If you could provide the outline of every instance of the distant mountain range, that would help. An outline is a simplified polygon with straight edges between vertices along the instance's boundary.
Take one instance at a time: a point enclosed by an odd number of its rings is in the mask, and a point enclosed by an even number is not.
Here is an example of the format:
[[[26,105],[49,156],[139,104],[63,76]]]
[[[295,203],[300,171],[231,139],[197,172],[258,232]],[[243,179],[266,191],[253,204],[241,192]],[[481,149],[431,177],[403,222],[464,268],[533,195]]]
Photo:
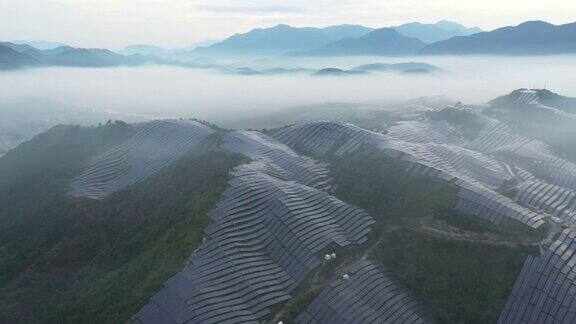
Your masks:
[[[554,25],[546,22],[538,21],[529,21],[514,27],[508,27],[500,28],[490,32],[484,32],[475,34],[465,37],[457,37],[431,44],[421,50],[420,54],[432,55],[443,54],[458,55],[481,54],[506,55],[546,55],[557,54],[576,53],[576,23],[560,25]]]
[[[317,76],[338,76],[359,75],[363,75],[375,73],[387,73],[392,72],[392,73],[415,74],[424,74],[443,71],[442,69],[436,66],[425,63],[413,62],[408,62],[404,63],[396,63],[392,64],[388,63],[375,63],[358,66],[348,70],[339,69],[337,68],[325,68],[311,74]]]
[[[384,28],[375,30],[364,36],[356,38],[348,38],[322,46],[298,55],[327,56],[352,55],[411,55],[415,54],[428,55],[467,55],[471,54],[490,55],[548,55],[576,53],[576,23],[556,25],[540,21],[527,22],[514,27],[506,27],[487,32],[480,32],[475,28],[467,28],[460,25],[444,21],[434,25],[414,23],[391,28]],[[437,41],[427,45],[425,43],[438,39],[447,38],[459,34],[463,35]]]
[[[271,28],[255,29],[243,34],[237,34],[213,45],[179,52],[180,57],[192,57],[216,55],[280,55],[288,53],[301,55],[322,56],[363,55],[411,55],[415,54],[432,55],[446,54],[451,55],[480,54],[505,55],[542,55],[576,53],[576,22],[559,26],[540,21],[530,21],[517,26],[500,28],[486,33],[476,27],[469,28],[457,23],[443,20],[432,25],[416,22],[387,28],[375,29],[358,25],[343,25],[320,28],[305,27],[299,28],[281,24]],[[163,56],[168,50],[152,46],[132,46],[120,53]]]
[[[14,41],[10,41],[10,43],[21,45],[28,45],[41,50],[47,50],[54,49],[59,47],[66,46],[66,44],[61,43],[57,42],[37,41],[16,40]]]
[[[416,38],[427,44],[445,40],[458,36],[468,36],[483,31],[477,27],[469,28],[456,23],[443,20],[435,24],[425,24],[417,22],[400,25],[401,26],[391,27],[404,36],[409,37]]]
[[[211,41],[199,43],[191,47],[182,49],[167,49],[152,45],[138,44],[127,47],[117,52],[124,55],[140,54],[145,56],[150,55],[161,57],[181,57],[216,54],[241,54],[250,55],[254,54],[279,55],[289,52],[303,52],[319,48],[325,45],[348,38],[360,38],[376,30],[367,26],[347,24],[332,26],[322,28],[308,27],[299,28],[281,24],[270,28],[262,28],[254,29],[246,33],[237,34],[219,42]],[[442,21],[434,24],[410,23],[398,26],[390,27],[404,36],[418,39],[426,44],[451,38],[457,36],[466,36],[483,31],[477,27],[469,28],[454,22]]]
[[[198,43],[188,48],[176,49],[168,49],[152,45],[141,44],[131,45],[119,51],[120,54],[127,55],[140,54],[146,56],[151,55],[164,58],[185,58],[216,54],[235,55],[281,55],[288,52],[309,50],[348,37],[357,38],[365,35],[375,29],[358,25],[345,25],[331,26],[324,28],[317,28],[311,27],[297,28],[281,24],[270,28],[254,29],[246,33],[236,34],[222,41],[207,41]]]
[[[62,46],[44,51],[26,44],[19,44],[4,42],[0,44],[0,69],[16,69],[25,67],[42,66],[64,66],[87,67],[108,67],[128,65],[138,65],[154,61],[154,58],[147,58],[139,54],[124,56],[105,49],[90,49],[76,48],[68,46]]]
[[[414,38],[410,38],[402,35],[392,28],[381,28],[373,31],[364,36],[357,38],[347,38],[331,43],[310,51],[298,54],[298,55],[317,56],[338,56],[361,55],[409,55],[415,53],[426,45],[418,39]]]
[[[335,68],[326,68],[318,71],[312,74],[314,76],[338,76],[359,75],[363,75],[368,74],[368,72],[359,70],[346,70]]]
[[[181,56],[185,56],[191,51],[199,47],[204,47],[212,45],[218,42],[209,40],[200,42],[186,48],[172,49],[163,48],[158,46],[145,44],[140,44],[130,45],[121,50],[117,51],[117,53],[128,56],[130,55],[139,54],[145,56],[154,56],[162,58],[176,57]]]
[[[405,63],[396,63],[392,64],[388,63],[375,63],[363,65],[356,67],[351,70],[355,71],[378,72],[389,72],[412,73],[423,73],[440,72],[444,70],[434,65],[425,63],[415,62],[407,62]]]
[[[234,35],[222,41],[207,47],[202,47],[195,50],[196,53],[205,54],[255,54],[280,55],[292,51],[304,51],[319,47],[334,41],[341,39],[342,35],[352,35],[357,36],[367,30],[355,26],[344,26],[330,27],[325,32],[323,29],[307,27],[305,28],[297,28],[286,25],[278,25],[274,27],[263,29],[254,29],[247,33]]]
[[[204,62],[214,56],[224,55],[234,57],[258,55],[341,56],[366,55],[374,56],[429,55],[548,55],[576,53],[576,23],[556,25],[540,21],[531,21],[512,27],[506,27],[483,33],[478,27],[469,28],[453,22],[441,21],[435,24],[411,23],[388,28],[375,29],[358,25],[342,25],[319,28],[308,27],[298,28],[286,25],[278,25],[272,28],[254,29],[246,33],[234,35],[222,41],[206,46],[193,46],[189,48],[173,50],[151,45],[131,45],[116,53],[106,49],[92,49],[76,48],[56,43],[33,41],[0,42],[0,69],[16,69],[28,66],[62,66],[95,67],[129,66],[150,63],[197,67],[212,67],[216,64],[197,63],[200,57]]]
[[[319,28],[308,27],[298,28],[286,25],[278,25],[272,28],[254,29],[246,33],[238,34],[207,47],[198,48],[194,53],[207,54],[271,54],[280,55],[289,52],[298,52],[302,53],[309,52],[313,55],[319,55],[325,51],[328,56],[332,50],[341,49],[343,53],[336,55],[346,55],[346,52],[360,52],[365,51],[372,52],[384,46],[380,44],[372,44],[364,43],[364,50],[357,51],[348,49],[346,47],[372,41],[376,43],[384,42],[401,43],[397,48],[391,47],[386,49],[385,52],[396,53],[406,53],[406,44],[412,43],[410,49],[419,49],[422,44],[403,39],[389,30],[396,30],[400,36],[417,39],[422,43],[428,43],[448,39],[452,37],[469,35],[482,31],[478,28],[468,28],[454,22],[442,21],[435,24],[412,23],[394,27],[378,29],[371,28],[359,25],[342,25]],[[357,42],[350,39],[364,38],[375,31],[379,31],[368,38]],[[388,36],[382,35],[388,32]]]
[[[31,57],[14,50],[7,46],[0,44],[0,70],[5,70],[16,69],[28,66],[38,65],[40,63]]]
[[[161,57],[168,56],[172,55],[173,51],[168,49],[152,45],[139,44],[137,45],[131,45],[126,47],[118,52],[119,54],[126,55],[133,55],[137,54],[145,56],[154,56]]]

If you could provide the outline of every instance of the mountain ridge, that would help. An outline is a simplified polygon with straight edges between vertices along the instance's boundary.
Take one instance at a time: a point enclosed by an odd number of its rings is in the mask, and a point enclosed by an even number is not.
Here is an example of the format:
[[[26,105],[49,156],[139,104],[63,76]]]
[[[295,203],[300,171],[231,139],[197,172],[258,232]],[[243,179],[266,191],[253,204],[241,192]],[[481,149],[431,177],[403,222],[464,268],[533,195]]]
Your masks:
[[[33,58],[28,55],[19,52],[7,46],[0,44],[0,70],[10,70],[37,65],[40,63]]]
[[[145,57],[139,54],[135,54],[127,56],[119,54],[107,49],[91,48],[78,48],[67,46],[61,46],[56,48],[41,50],[26,44],[17,44],[6,42],[0,42],[0,69],[17,69],[28,66],[63,66],[86,67],[107,67],[139,65],[149,62],[158,61],[153,57]]]
[[[348,38],[361,38],[377,30],[387,28],[396,30],[400,35],[410,38],[416,38],[423,42],[428,43],[439,40],[444,40],[456,36],[468,35],[482,30],[476,27],[469,28],[462,25],[444,20],[434,24],[424,24],[416,22],[393,27],[373,28],[360,25],[348,24],[329,26],[320,28],[316,27],[295,27],[285,24],[281,24],[268,28],[256,28],[244,33],[238,33],[220,42],[207,47],[201,47],[191,52],[204,54],[215,53],[231,53],[235,52],[260,54],[270,52],[277,54],[284,54],[288,52],[296,52],[311,51]],[[281,46],[277,39],[283,37],[287,40]]]
[[[557,25],[542,21],[528,21],[516,26],[510,26],[504,27],[488,32],[483,32],[467,36],[461,36],[428,45],[421,50],[419,54],[428,55],[443,55],[447,54],[458,55],[486,54],[505,55],[550,55],[559,54],[576,53],[576,23]]]
[[[306,52],[297,54],[305,56],[337,56],[360,55],[407,55],[412,54],[425,46],[425,44],[416,38],[405,37],[392,28],[382,28],[373,31],[363,37],[357,38],[346,38],[336,42],[330,43],[322,47]]]
[[[444,20],[434,24],[427,24],[418,22],[414,22],[392,27],[394,29],[404,36],[416,38],[427,44],[445,40],[458,36],[466,36],[483,31],[477,27],[471,28],[466,27],[457,23]]]

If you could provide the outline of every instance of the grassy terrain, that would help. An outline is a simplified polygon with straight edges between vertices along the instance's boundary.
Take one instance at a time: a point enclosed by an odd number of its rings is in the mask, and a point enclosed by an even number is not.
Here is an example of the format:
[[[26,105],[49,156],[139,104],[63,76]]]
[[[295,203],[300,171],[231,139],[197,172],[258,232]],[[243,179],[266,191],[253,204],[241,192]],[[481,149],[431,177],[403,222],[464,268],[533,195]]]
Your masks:
[[[70,182],[92,153],[102,150],[124,138],[118,135],[116,141],[94,140],[94,136],[105,138],[111,134],[104,128],[74,129],[69,133],[57,135],[49,134],[31,144],[16,160],[27,161],[32,157],[45,166],[42,171],[30,176],[13,177],[1,187],[11,192],[10,198],[2,196],[3,203],[0,208],[0,322],[109,323],[123,323],[139,310],[169,277],[181,270],[186,259],[202,241],[202,231],[210,222],[207,215],[227,187],[228,171],[240,162],[240,157],[220,151],[214,138],[194,149],[172,166],[139,184],[117,193],[103,202],[72,198],[66,195]],[[76,135],[79,146],[62,145],[62,141],[68,141],[70,133]],[[70,165],[60,165],[70,158],[76,161]],[[44,146],[59,148],[52,150],[42,150]],[[11,164],[13,172],[18,172],[19,168]],[[5,167],[6,162],[0,158],[0,166]],[[86,145],[94,141],[95,146]]]

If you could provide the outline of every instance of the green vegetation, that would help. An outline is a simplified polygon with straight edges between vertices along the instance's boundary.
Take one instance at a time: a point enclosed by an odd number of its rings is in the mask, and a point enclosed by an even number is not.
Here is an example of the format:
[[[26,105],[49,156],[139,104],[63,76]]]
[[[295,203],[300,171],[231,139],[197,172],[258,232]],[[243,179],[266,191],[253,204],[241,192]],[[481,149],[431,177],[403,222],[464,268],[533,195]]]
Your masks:
[[[421,217],[432,216],[451,212],[456,198],[456,189],[442,182],[423,177],[412,176],[407,173],[401,162],[385,156],[380,150],[369,147],[365,148],[339,158],[334,158],[330,160],[331,173],[338,187],[336,194],[342,200],[364,208],[380,223],[397,224],[410,224],[415,225],[419,222]]]
[[[46,133],[0,160],[0,175],[9,170],[14,174],[9,179],[3,178],[0,211],[0,322],[115,323],[125,322],[146,303],[168,278],[182,269],[186,260],[202,241],[202,231],[210,222],[208,214],[227,186],[228,171],[240,162],[239,156],[226,153],[217,148],[217,137],[209,139],[194,149],[172,166],[139,184],[114,194],[106,202],[72,198],[66,195],[72,180],[92,154],[106,149],[132,133],[129,126],[117,123],[96,128],[59,127]]]
[[[400,161],[386,157],[380,150],[364,148],[352,154],[331,159],[331,171],[337,185],[336,195],[341,199],[366,209],[378,222],[366,246],[368,257],[380,261],[398,277],[399,281],[411,290],[418,297],[432,306],[437,320],[442,323],[495,323],[507,297],[528,254],[538,254],[537,247],[521,244],[527,240],[534,240],[543,236],[544,232],[531,230],[512,221],[506,221],[499,226],[477,218],[460,214],[453,210],[457,189],[443,182],[408,174]],[[435,228],[440,223],[439,232],[431,232],[430,228]],[[487,239],[495,242],[483,242]]]
[[[461,132],[464,137],[470,140],[472,140],[478,136],[481,130],[485,125],[477,116],[470,112],[464,110],[460,110],[452,108],[443,108],[445,109],[434,111],[428,111],[425,115],[429,118],[433,120],[443,120],[449,123]]]
[[[127,138],[134,132],[133,128],[119,121],[102,127],[84,128],[77,126],[57,126],[27,142],[0,158],[0,245],[6,249],[8,255],[0,265],[0,288],[40,257],[38,248],[52,245],[62,233],[62,228],[68,224],[69,220],[59,214],[62,207],[71,204],[66,195],[74,175],[80,172],[90,157],[109,148]]]
[[[535,247],[516,247],[498,246],[468,242],[460,242],[444,238],[433,237],[420,232],[408,229],[400,229],[386,234],[376,249],[371,253],[370,257],[380,261],[394,271],[399,280],[415,294],[432,306],[440,323],[495,323],[527,255],[538,253]]]
[[[312,290],[308,290],[302,294],[297,295],[294,302],[290,306],[285,315],[282,319],[288,323],[295,323],[298,316],[305,311],[314,300],[319,297],[322,291],[322,287],[318,287]]]
[[[113,323],[125,322],[149,300],[165,280],[182,269],[187,258],[203,241],[202,231],[210,222],[208,215],[227,186],[228,171],[242,161],[239,156],[218,149],[218,135],[212,136],[173,165],[141,183],[116,193],[104,201],[77,199],[67,196],[71,181],[85,166],[90,157],[111,147],[134,133],[133,127],[117,121],[100,127],[84,128],[69,126],[59,126],[39,136],[0,159],[0,322]],[[526,240],[541,236],[544,231],[530,231],[514,222],[507,222],[498,227],[488,222],[456,213],[453,209],[457,190],[447,183],[408,174],[402,162],[385,156],[380,150],[365,147],[342,157],[329,156],[331,172],[337,186],[334,194],[342,200],[366,209],[377,222],[365,245],[328,249],[338,254],[338,262],[323,265],[296,290],[292,302],[274,307],[272,314],[280,314],[283,320],[293,320],[331,282],[364,256],[381,261],[401,282],[434,308],[436,318],[441,322],[495,322],[527,254],[538,252],[532,246],[521,244]],[[493,238],[495,244],[473,241],[485,235]],[[463,241],[453,237],[453,233],[467,235]]]
[[[263,319],[264,323],[276,324],[280,319],[285,323],[295,323],[298,316],[307,309],[310,304],[321,294],[324,288],[338,278],[345,274],[350,267],[358,262],[360,257],[365,251],[365,246],[360,246],[352,245],[341,247],[335,244],[333,244],[321,251],[320,255],[337,252],[337,259],[328,262],[324,262],[300,284],[298,288],[290,294],[294,297],[286,303],[279,304],[272,307],[270,315]]]

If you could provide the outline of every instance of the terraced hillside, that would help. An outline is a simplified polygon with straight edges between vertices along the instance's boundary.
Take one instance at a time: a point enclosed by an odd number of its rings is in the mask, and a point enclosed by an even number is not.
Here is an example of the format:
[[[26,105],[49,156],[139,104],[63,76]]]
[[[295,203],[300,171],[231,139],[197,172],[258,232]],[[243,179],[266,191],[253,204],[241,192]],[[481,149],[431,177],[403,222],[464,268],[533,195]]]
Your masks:
[[[169,120],[162,120],[147,123],[141,126],[138,132],[128,140],[93,159],[85,171],[77,177],[70,195],[77,197],[83,197],[102,200],[117,191],[141,181],[173,163],[186,153],[190,148],[214,131],[208,127],[197,122]]]
[[[232,172],[233,177],[222,199],[211,213],[213,224],[204,231],[209,239],[190,258],[184,271],[167,281],[164,286],[135,317],[134,321],[141,323],[181,323],[185,322],[224,323],[255,322],[270,314],[270,307],[291,298],[290,294],[319,264],[319,252],[334,244],[341,246],[364,243],[373,221],[361,210],[336,199],[325,192],[302,183],[314,184],[320,188],[325,187],[325,177],[327,170],[315,161],[301,157],[285,146],[262,134],[255,132],[238,131],[227,134],[221,147],[243,153],[254,161],[239,167]]]
[[[105,200],[78,199],[68,195],[70,186],[89,160],[129,139],[135,133],[133,127],[120,122],[104,126],[91,128],[59,126],[12,151],[0,159],[0,269],[0,323],[36,322],[83,323],[122,323],[129,319],[169,277],[180,271],[185,260],[202,242],[202,229],[209,225],[207,214],[219,199],[228,181],[228,172],[239,163],[241,157],[220,150],[213,139],[195,146],[175,163],[143,181],[119,192]]]
[[[0,321],[176,323],[315,323],[534,322],[571,322],[576,295],[573,288],[576,205],[576,164],[546,141],[526,134],[521,126],[502,121],[487,108],[458,104],[446,108],[388,112],[392,119],[370,130],[342,121],[307,122],[266,131],[241,130],[229,131],[195,121],[167,120],[131,125],[119,122],[96,128],[67,128],[58,136],[58,127],[0,158],[0,227]],[[515,99],[529,106],[539,99],[523,92]],[[30,240],[16,233],[30,233]]]
[[[402,124],[391,128],[386,135],[368,131],[347,123],[325,122],[317,122],[289,127],[278,132],[275,137],[291,146],[303,148],[317,154],[324,154],[332,152],[337,155],[353,152],[364,145],[370,145],[378,148],[390,157],[402,159],[406,166],[406,170],[412,173],[439,179],[455,184],[460,190],[455,208],[460,211],[499,223],[504,218],[511,218],[534,228],[540,227],[544,222],[540,215],[525,208],[494,190],[513,180],[513,176],[502,163],[483,153],[450,143],[434,143],[443,137],[437,134],[457,134],[450,125],[434,123],[422,123],[416,127],[412,124]],[[449,141],[464,143],[464,138],[460,136],[451,136]],[[420,135],[424,129],[434,129],[428,132],[437,135],[428,137]]]
[[[422,305],[407,291],[398,284],[381,264],[364,261],[354,266],[346,276],[333,282],[326,288],[322,292],[297,319],[297,323],[366,323],[370,322],[409,323],[423,323],[432,321],[429,309]]]
[[[576,319],[576,313],[574,305],[576,304],[576,284],[574,280],[576,276],[576,271],[575,267],[576,261],[575,249],[576,245],[576,229],[571,228],[563,231],[560,236],[541,257],[528,257],[510,295],[499,319],[499,323],[573,323]]]
[[[563,187],[536,180],[537,181],[525,181],[520,185],[515,199],[522,204],[543,211],[552,215],[572,228],[576,225],[576,192],[570,189]]]
[[[390,158],[378,149],[366,147],[351,154],[329,158],[334,180],[338,187],[335,194],[338,198],[364,208],[377,222],[367,250],[359,253],[360,259],[378,261],[395,274],[401,284],[409,289],[420,300],[430,305],[435,319],[442,323],[461,322],[465,323],[477,321],[491,323],[496,321],[508,295],[527,255],[537,254],[542,238],[541,230],[531,230],[526,226],[504,219],[498,226],[476,217],[464,215],[453,209],[458,193],[457,188],[440,180],[408,173],[400,160]]]
[[[558,155],[568,157],[572,160],[576,160],[576,130],[573,126],[576,119],[576,99],[562,96],[545,89],[518,89],[504,96],[497,98],[490,102],[485,112],[501,121],[514,125],[524,135],[544,142],[549,145],[549,149]]]
[[[460,105],[448,108],[450,114],[439,111],[423,115],[424,119],[400,123],[387,129],[384,133],[374,133],[343,122],[317,122],[291,126],[274,133],[276,138],[293,147],[320,157],[331,157],[337,159],[358,154],[368,147],[376,148],[388,157],[399,161],[410,174],[443,181],[457,188],[457,196],[453,209],[459,213],[478,216],[498,224],[507,219],[518,221],[533,228],[541,228],[548,219],[552,228],[547,236],[536,244],[542,249],[546,249],[561,226],[573,227],[575,195],[574,188],[575,163],[556,154],[547,143],[523,134],[521,128],[482,114],[481,110]],[[573,253],[570,230],[566,230],[542,257],[529,256],[500,317],[501,323],[534,322],[571,322],[574,315],[571,309],[576,299],[570,287],[573,281],[570,274],[575,265],[570,261]],[[531,105],[537,104],[539,99],[535,93],[521,92],[516,99],[520,104]],[[459,118],[463,115],[469,115],[477,131],[466,136],[461,131],[466,127]],[[452,239],[474,242],[468,235],[454,235]],[[441,230],[431,229],[430,234],[445,235]],[[464,225],[463,221],[451,218],[450,223]],[[358,197],[356,203],[363,207],[363,199]],[[510,241],[506,246],[517,246],[518,242]],[[490,310],[494,321],[493,314],[501,305]],[[452,112],[464,111],[459,117]],[[433,296],[429,303],[436,305]],[[503,228],[510,228],[507,220]],[[406,285],[413,287],[407,278]],[[429,299],[420,293],[420,298]],[[491,244],[491,240],[484,241]]]
[[[337,250],[350,245],[359,246],[358,250],[346,258],[346,269],[361,264],[358,254],[370,247],[378,247],[381,237],[375,242],[367,237],[373,222],[364,212],[337,199],[322,191],[343,185],[328,178],[327,165],[298,154],[282,142],[298,150],[322,157],[332,156],[337,159],[356,154],[370,146],[381,152],[386,158],[399,161],[403,167],[401,172],[436,181],[455,189],[453,200],[438,199],[434,220],[445,219],[453,226],[470,228],[472,237],[465,235],[461,239],[493,242],[488,239],[479,239],[486,230],[499,236],[494,244],[535,246],[541,243],[523,235],[538,235],[527,230],[507,229],[503,231],[480,222],[467,224],[457,213],[473,215],[507,227],[511,220],[535,228],[544,225],[544,215],[524,207],[500,192],[516,185],[520,179],[508,164],[482,152],[468,147],[471,142],[448,122],[425,120],[399,123],[384,134],[372,132],[343,122],[318,122],[287,127],[273,134],[274,138],[255,131],[234,131],[225,135],[222,148],[248,157],[253,161],[237,168],[231,173],[233,177],[223,198],[211,214],[213,224],[204,231],[209,240],[191,256],[184,271],[167,281],[162,288],[132,320],[141,323],[164,322],[249,322],[282,318],[293,311],[278,305],[291,305],[292,292],[301,297],[309,294],[305,285],[316,284],[319,269],[326,267],[321,260],[322,253],[335,243],[340,246]],[[507,287],[499,290],[496,306],[487,306],[493,319],[494,309],[502,307]],[[512,264],[517,271],[527,250],[519,248]],[[449,239],[456,239],[433,227],[421,228],[429,235],[448,235]],[[424,203],[413,221],[426,222]],[[386,219],[379,215],[377,228],[391,230]],[[341,300],[353,304],[358,300],[351,298]],[[315,320],[302,314],[301,321]],[[443,314],[440,318],[454,316],[473,316]],[[320,322],[330,322],[325,318],[316,318]],[[389,211],[396,213],[401,211],[395,207]],[[508,288],[513,274],[507,277]],[[493,275],[506,268],[504,264]],[[513,241],[506,241],[505,236],[511,236]],[[327,287],[323,278],[320,287]]]

